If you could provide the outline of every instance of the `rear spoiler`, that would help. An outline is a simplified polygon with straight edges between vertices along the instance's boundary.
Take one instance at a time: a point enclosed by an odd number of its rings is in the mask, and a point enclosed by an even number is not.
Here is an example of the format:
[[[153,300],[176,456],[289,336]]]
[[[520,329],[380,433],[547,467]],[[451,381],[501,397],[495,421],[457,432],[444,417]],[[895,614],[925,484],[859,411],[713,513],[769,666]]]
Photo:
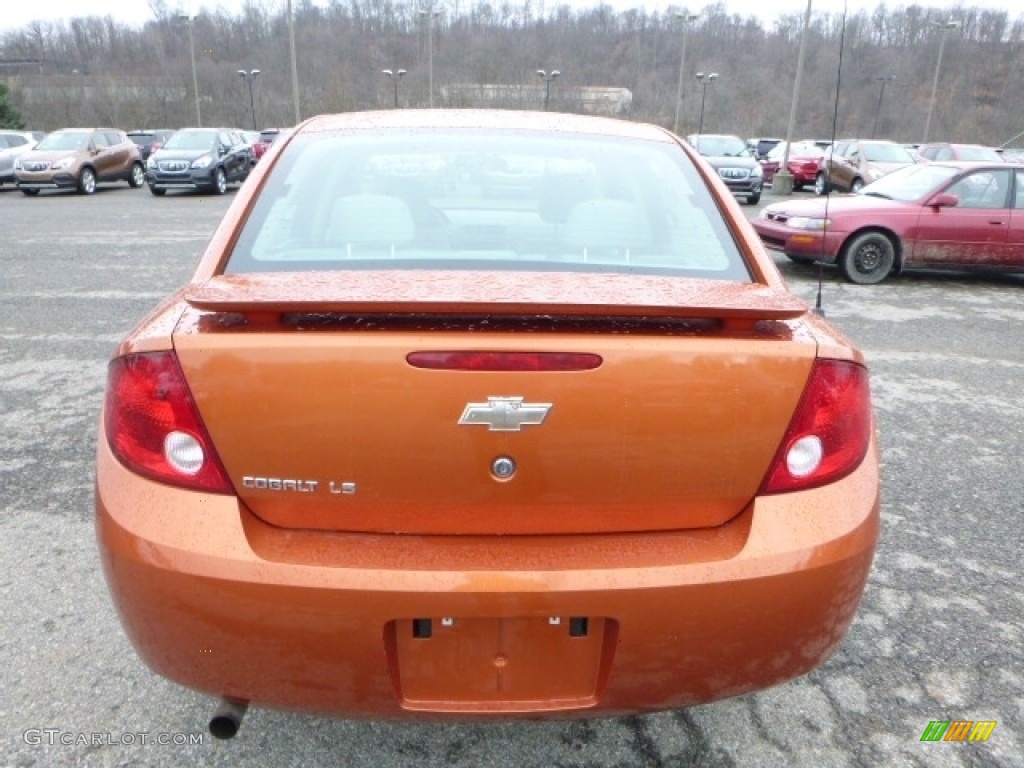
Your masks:
[[[715,319],[728,325],[747,326],[762,320],[783,320],[799,317],[810,311],[807,304],[790,293],[761,284],[660,276],[545,272],[441,271],[431,270],[376,270],[372,271],[276,272],[217,276],[186,287],[184,299],[196,309],[221,313],[237,313],[266,320],[288,313],[335,313],[351,315],[409,314],[430,315],[553,315],[570,317]]]

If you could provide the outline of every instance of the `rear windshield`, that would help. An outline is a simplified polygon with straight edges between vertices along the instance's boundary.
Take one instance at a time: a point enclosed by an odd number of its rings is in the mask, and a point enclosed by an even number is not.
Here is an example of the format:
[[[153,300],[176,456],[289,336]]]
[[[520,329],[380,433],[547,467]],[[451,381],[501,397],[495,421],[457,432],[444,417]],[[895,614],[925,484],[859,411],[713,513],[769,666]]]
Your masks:
[[[714,279],[750,281],[750,274],[732,234],[696,169],[679,147],[668,143],[587,137],[573,134],[531,135],[461,131],[309,134],[296,137],[285,148],[244,226],[224,272],[380,269],[479,269],[616,272],[693,275]]]

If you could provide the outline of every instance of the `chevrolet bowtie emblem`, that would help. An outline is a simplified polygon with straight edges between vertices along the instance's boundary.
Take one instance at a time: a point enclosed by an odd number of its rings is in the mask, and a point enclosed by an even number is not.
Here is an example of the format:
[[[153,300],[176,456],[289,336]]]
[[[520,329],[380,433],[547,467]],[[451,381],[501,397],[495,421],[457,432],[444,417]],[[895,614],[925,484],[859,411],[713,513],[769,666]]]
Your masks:
[[[552,403],[523,403],[524,397],[489,397],[487,403],[468,403],[457,423],[461,425],[486,425],[490,431],[520,431],[524,425],[541,425],[552,407]]]

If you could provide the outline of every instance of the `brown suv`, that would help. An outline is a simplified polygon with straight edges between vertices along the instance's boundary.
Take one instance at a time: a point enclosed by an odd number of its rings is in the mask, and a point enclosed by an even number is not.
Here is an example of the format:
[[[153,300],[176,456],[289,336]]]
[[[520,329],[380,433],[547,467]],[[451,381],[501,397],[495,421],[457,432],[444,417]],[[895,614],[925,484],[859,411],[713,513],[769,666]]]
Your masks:
[[[64,129],[49,134],[31,151],[23,155],[16,161],[15,172],[17,186],[24,194],[33,196],[43,189],[76,189],[83,194],[94,194],[98,182],[126,181],[134,188],[142,187],[145,182],[145,172],[139,149],[122,131],[108,128],[90,129]]]
[[[891,141],[877,140],[843,140],[837,142],[825,156],[815,179],[815,193],[822,196],[833,189],[841,191],[857,193],[866,185],[903,166],[915,164],[914,158],[906,148]]]

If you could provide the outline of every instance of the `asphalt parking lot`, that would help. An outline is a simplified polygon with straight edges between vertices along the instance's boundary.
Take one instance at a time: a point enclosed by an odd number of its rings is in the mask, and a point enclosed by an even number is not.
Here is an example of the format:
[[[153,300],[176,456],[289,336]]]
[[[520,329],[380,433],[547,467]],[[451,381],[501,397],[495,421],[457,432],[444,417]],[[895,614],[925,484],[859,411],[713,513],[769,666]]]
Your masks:
[[[678,712],[591,721],[416,725],[331,720],[253,708],[234,741],[217,742],[205,731],[213,700],[159,679],[140,664],[121,630],[100,573],[92,526],[93,452],[107,359],[118,340],[154,303],[185,281],[234,192],[222,198],[171,194],[159,199],[121,184],[88,197],[46,193],[30,199],[7,187],[0,189],[0,489],[3,501],[0,581],[3,663],[0,673],[0,764],[12,766],[445,766],[471,768],[490,766],[767,766],[819,768],[837,766],[1024,766],[1024,603],[1021,520],[1024,443],[1024,277],[933,273],[903,276],[872,287],[844,284],[834,270],[824,270],[823,298],[828,317],[863,348],[869,359],[883,451],[883,535],[872,575],[857,619],[837,653],[811,676],[758,694]],[[997,722],[986,742],[922,742],[923,732],[933,720]],[[792,289],[813,303],[818,271],[777,260]]]

